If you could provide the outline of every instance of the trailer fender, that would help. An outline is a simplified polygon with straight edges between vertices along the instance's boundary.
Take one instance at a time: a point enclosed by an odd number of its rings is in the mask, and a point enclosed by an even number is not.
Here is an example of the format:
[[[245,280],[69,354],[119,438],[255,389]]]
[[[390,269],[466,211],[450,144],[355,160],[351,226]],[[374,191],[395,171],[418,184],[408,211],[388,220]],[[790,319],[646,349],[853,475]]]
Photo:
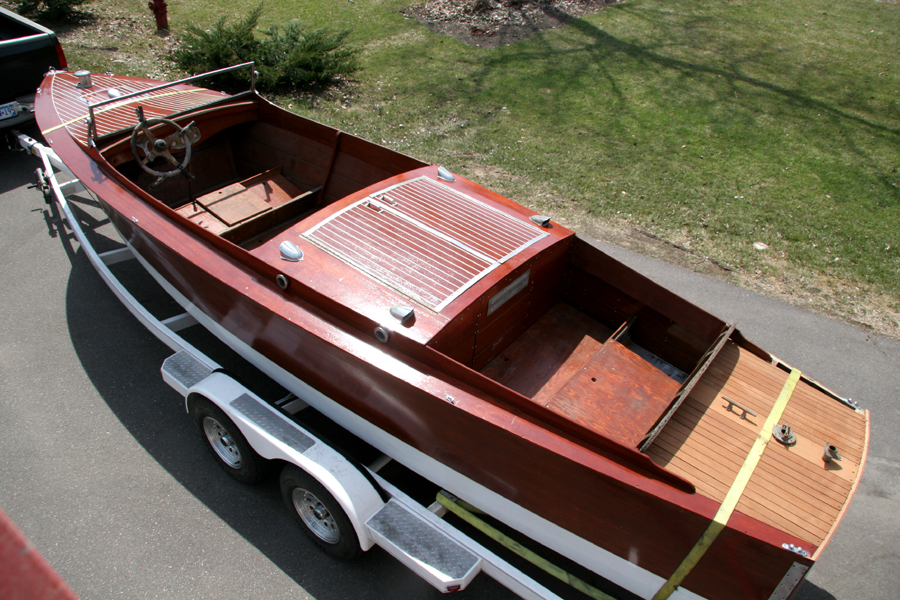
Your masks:
[[[197,397],[204,397],[218,406],[236,425],[254,450],[265,459],[280,460],[293,464],[307,472],[326,488],[340,504],[352,523],[362,549],[369,550],[374,543],[364,523],[385,504],[376,488],[351,461],[282,414],[232,378],[222,372],[215,372],[188,388],[185,398],[185,407],[189,413]]]

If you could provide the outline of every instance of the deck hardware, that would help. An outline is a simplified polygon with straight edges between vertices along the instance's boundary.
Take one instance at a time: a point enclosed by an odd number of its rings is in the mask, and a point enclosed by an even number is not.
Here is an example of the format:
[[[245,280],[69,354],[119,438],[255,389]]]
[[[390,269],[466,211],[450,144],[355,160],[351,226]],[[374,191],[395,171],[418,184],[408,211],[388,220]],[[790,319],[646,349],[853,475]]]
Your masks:
[[[403,325],[415,317],[414,307],[406,305],[393,305],[390,309],[390,314],[401,322]]]
[[[856,410],[860,409],[859,403],[851,398],[840,398],[841,403],[842,402],[848,406]]]
[[[78,83],[76,84],[76,88],[83,89],[90,89],[93,85],[91,78],[91,72],[88,70],[80,70],[73,73],[78,79]]]
[[[438,178],[446,181],[453,182],[456,180],[455,176],[448,170],[442,166],[438,166]]]
[[[805,557],[809,557],[809,552],[801,547],[790,543],[783,543],[782,546],[785,549],[793,552],[801,556]]]
[[[830,443],[826,442],[824,446],[823,459],[826,463],[831,462],[834,460],[842,461],[842,458],[839,454],[838,448]]]
[[[456,402],[454,397],[448,394],[446,394],[445,396],[446,402],[447,400],[450,404],[454,404],[454,406]]]
[[[531,221],[540,226],[545,228],[549,228],[550,226],[551,217],[542,215],[534,215],[530,217]]]
[[[739,415],[741,419],[746,419],[747,413],[754,417],[757,417],[757,414],[743,407],[735,402],[731,400],[726,397],[722,396],[722,399],[729,403],[727,407],[726,405],[726,410],[734,412],[733,408],[737,408],[743,412]]]
[[[773,437],[786,446],[791,446],[795,444],[797,438],[789,424],[777,424],[773,430]]]
[[[134,224],[135,222],[135,224],[139,222],[137,218],[133,216],[131,219]]]
[[[282,260],[293,262],[297,262],[303,259],[304,255],[298,246],[289,240],[286,240],[281,242],[279,249]]]
[[[386,202],[387,203],[393,206],[397,206],[398,204],[397,202],[389,197],[388,197],[386,193],[382,193],[376,198],[380,201]]]
[[[384,207],[373,203],[371,197],[364,202],[365,206],[379,213],[384,213]]]
[[[289,279],[283,274],[278,274],[275,279],[278,286],[283,290],[287,290],[289,283]]]
[[[385,328],[380,326],[375,328],[374,333],[375,338],[382,343],[387,343],[390,336],[390,332]]]

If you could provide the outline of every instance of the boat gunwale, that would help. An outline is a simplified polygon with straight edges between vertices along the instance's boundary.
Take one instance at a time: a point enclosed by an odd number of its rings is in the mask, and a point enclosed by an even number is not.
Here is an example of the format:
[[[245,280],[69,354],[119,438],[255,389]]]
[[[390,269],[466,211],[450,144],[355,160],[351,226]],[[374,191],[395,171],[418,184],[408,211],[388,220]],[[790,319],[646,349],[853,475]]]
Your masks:
[[[838,525],[842,522],[848,508],[858,489],[863,476],[870,446],[871,428],[870,412],[867,409],[863,409],[865,426],[865,432],[863,450],[859,463],[859,467],[854,482],[838,515],[834,520],[829,530],[821,543],[812,555],[810,560],[817,561],[821,553],[830,542],[836,532]]]

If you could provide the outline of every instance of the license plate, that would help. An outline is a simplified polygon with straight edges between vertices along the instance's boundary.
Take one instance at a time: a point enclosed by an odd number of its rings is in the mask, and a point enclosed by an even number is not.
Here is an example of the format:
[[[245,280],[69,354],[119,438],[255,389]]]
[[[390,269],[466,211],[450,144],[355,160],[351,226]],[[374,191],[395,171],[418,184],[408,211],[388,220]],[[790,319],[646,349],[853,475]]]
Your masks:
[[[11,102],[6,104],[0,105],[0,120],[15,117],[18,113],[15,102]]]

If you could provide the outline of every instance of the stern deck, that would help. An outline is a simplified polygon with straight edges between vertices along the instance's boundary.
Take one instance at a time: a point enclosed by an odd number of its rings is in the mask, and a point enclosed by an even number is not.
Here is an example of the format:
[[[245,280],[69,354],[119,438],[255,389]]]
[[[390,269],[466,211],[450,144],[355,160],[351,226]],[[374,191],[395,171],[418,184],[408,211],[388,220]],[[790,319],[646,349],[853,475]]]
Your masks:
[[[740,512],[781,530],[818,548],[827,542],[858,482],[866,453],[868,421],[867,413],[855,410],[828,396],[806,381],[800,380],[780,421],[790,425],[797,436],[797,443],[788,447],[773,439],[769,443],[736,508]],[[694,483],[699,493],[717,502],[723,502],[788,377],[789,373],[729,341],[709,369],[647,451],[654,462]],[[838,447],[843,461],[824,462],[823,453],[826,442]],[[757,414],[741,418],[741,410],[730,410],[724,397]]]

